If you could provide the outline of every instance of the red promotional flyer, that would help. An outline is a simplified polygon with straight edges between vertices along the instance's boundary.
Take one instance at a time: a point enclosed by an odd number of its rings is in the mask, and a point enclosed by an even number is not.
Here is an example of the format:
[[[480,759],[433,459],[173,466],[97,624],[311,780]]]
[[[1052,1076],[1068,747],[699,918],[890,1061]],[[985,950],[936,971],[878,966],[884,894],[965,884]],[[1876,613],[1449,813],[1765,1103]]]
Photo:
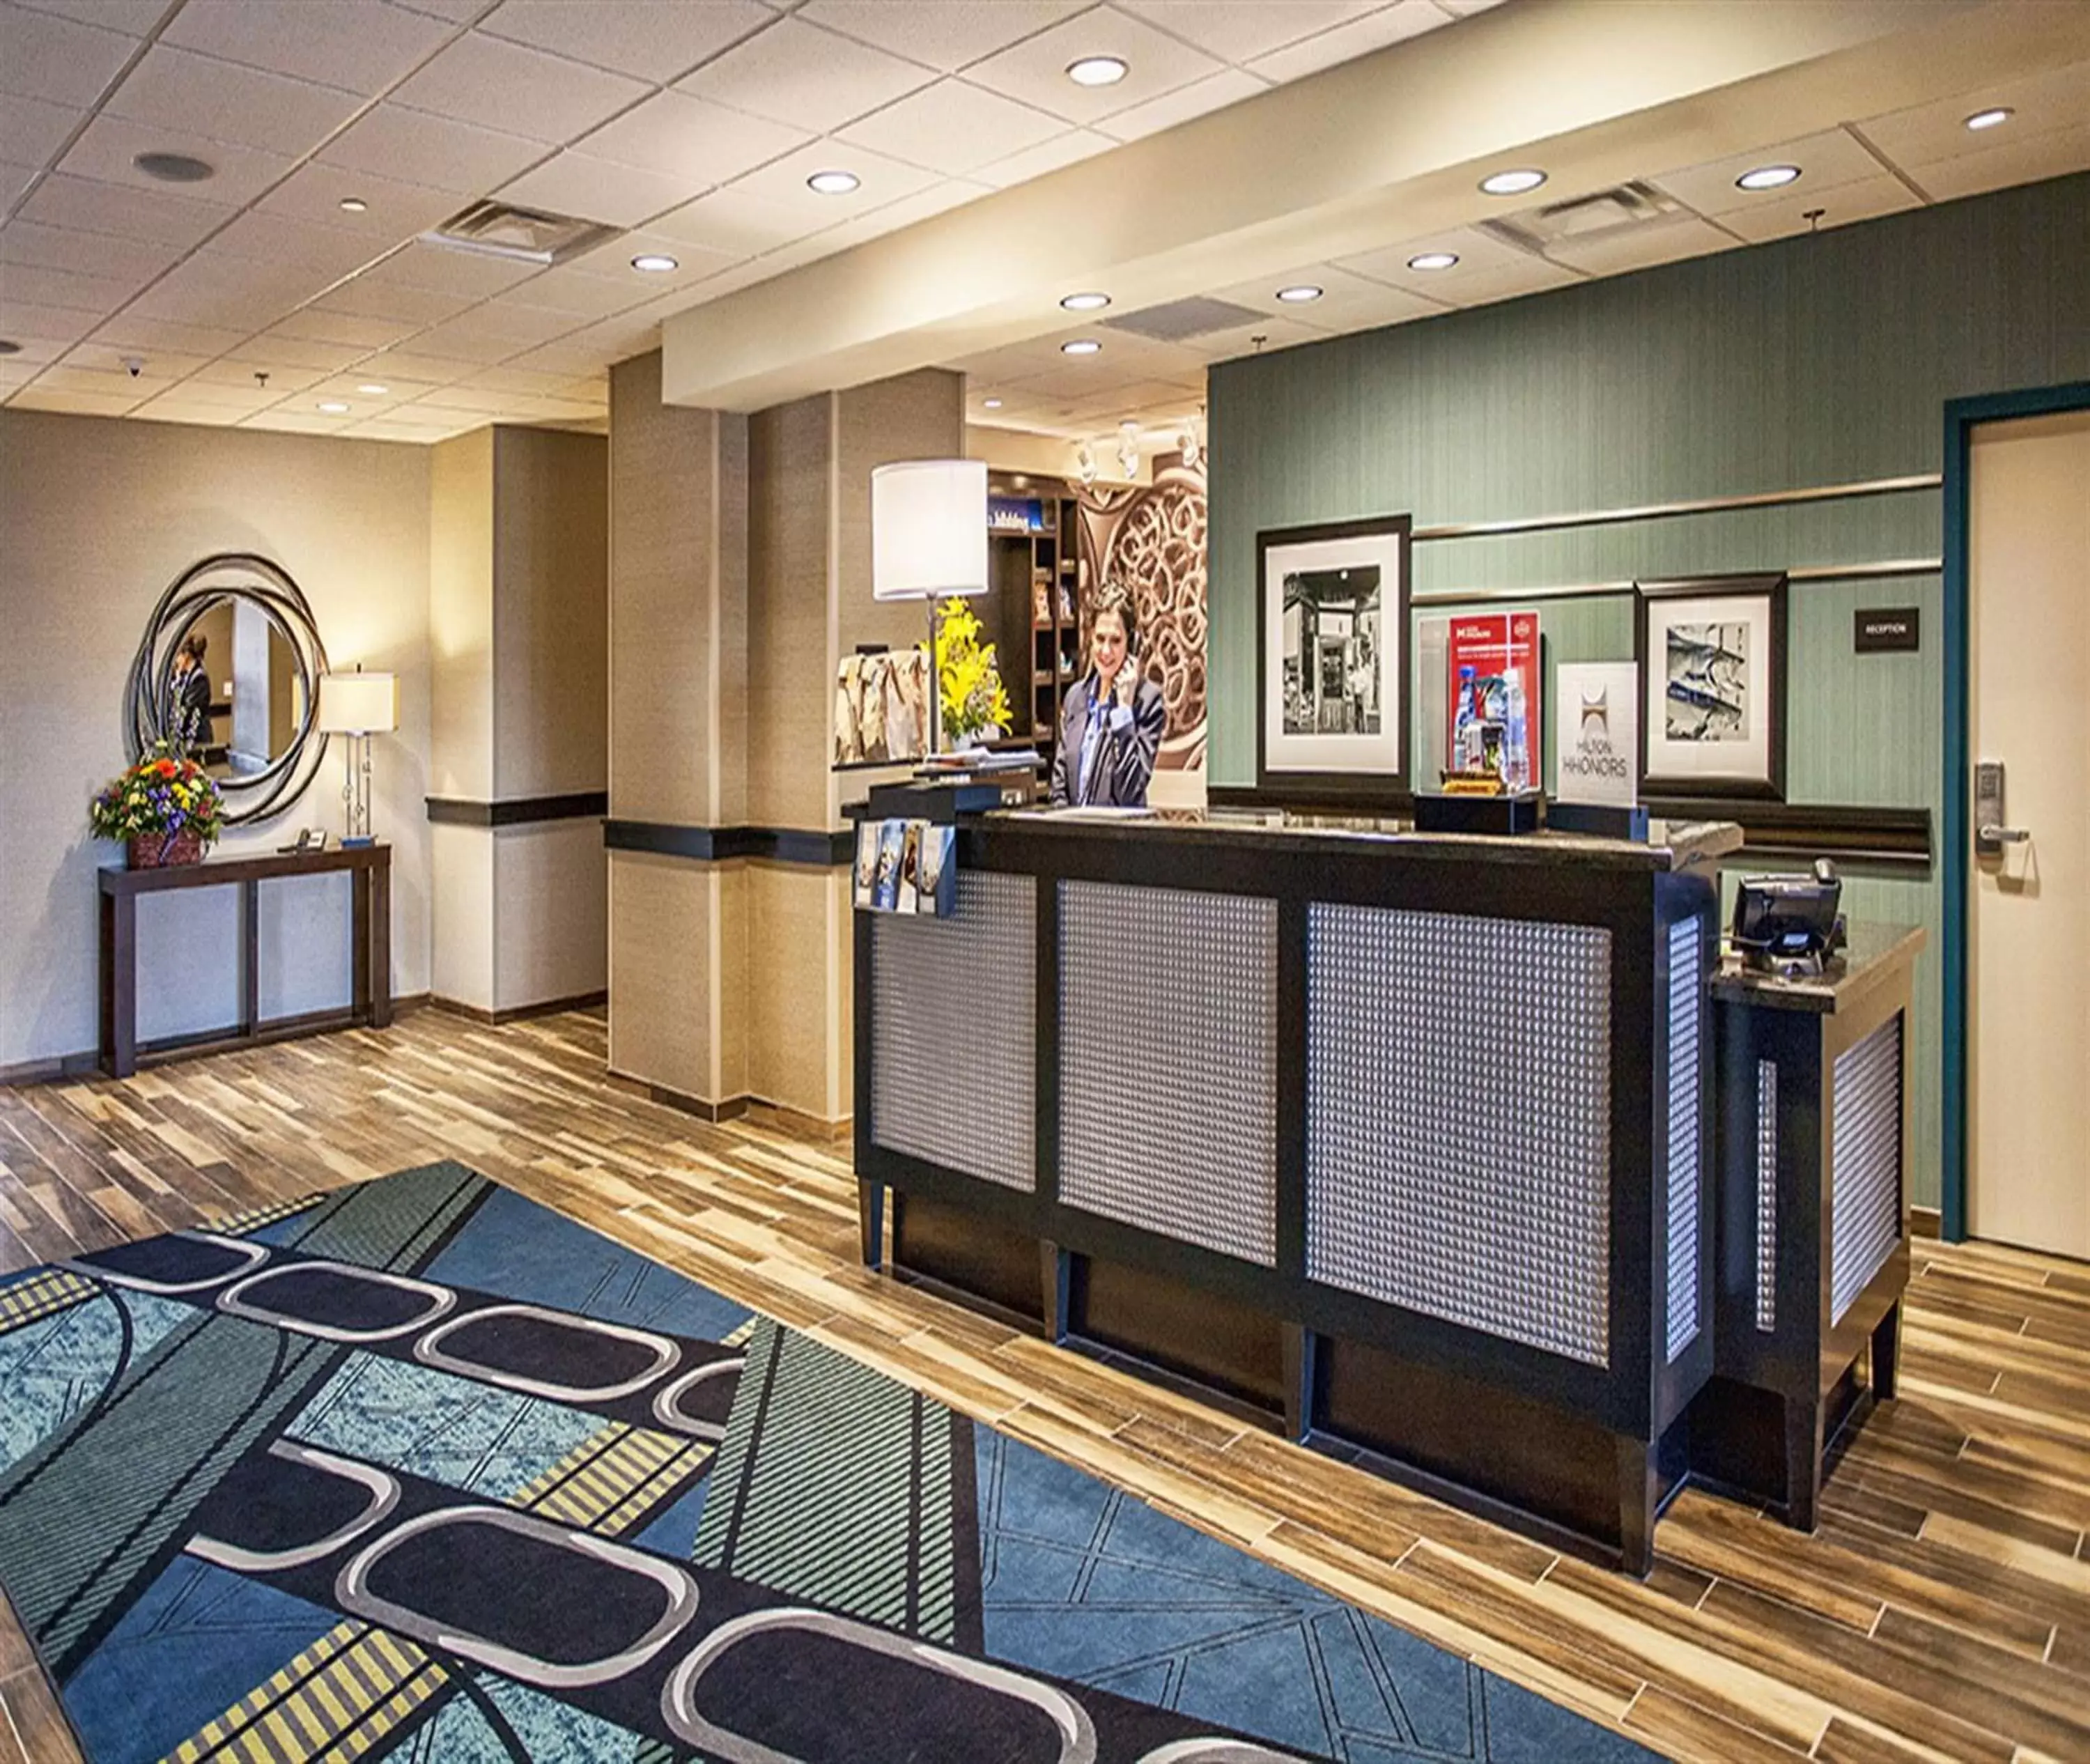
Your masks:
[[[1457,615],[1451,619],[1447,649],[1447,774],[1469,777],[1492,774],[1512,791],[1539,787],[1542,721],[1542,682],[1540,667],[1540,616],[1533,609],[1494,613]]]

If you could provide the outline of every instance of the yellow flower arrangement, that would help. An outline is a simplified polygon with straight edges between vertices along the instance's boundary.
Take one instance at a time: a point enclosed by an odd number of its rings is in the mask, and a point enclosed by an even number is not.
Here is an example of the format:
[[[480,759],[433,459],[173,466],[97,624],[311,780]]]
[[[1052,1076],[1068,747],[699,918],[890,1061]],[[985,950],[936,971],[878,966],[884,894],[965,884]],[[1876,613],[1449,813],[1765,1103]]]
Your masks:
[[[953,596],[942,604],[936,627],[936,657],[944,736],[953,744],[993,731],[1006,732],[1013,721],[993,643],[980,642],[983,626],[965,599]]]

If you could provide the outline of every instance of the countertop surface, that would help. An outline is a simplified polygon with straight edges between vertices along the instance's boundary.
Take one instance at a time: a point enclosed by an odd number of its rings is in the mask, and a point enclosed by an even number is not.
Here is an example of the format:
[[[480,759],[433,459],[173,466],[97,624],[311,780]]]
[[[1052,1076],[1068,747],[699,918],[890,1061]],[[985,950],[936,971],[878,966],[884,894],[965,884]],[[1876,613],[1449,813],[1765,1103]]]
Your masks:
[[[1215,839],[1236,840],[1278,850],[1314,851],[1336,843],[1381,849],[1404,858],[1582,866],[1661,871],[1679,871],[1740,849],[1743,837],[1740,827],[1728,822],[1653,822],[1645,842],[1549,831],[1512,836],[1419,832],[1407,819],[1289,810],[1225,809],[1133,811],[1024,808],[987,812],[972,824],[988,833],[1000,828],[1052,837],[1116,837],[1203,844]]]
[[[1849,1009],[1873,987],[1891,978],[1898,969],[1912,964],[1928,939],[1924,927],[1864,922],[1847,922],[1847,946],[1832,970],[1820,976],[1787,979],[1740,966],[1739,957],[1730,954],[1709,982],[1713,996],[1722,1000],[1757,1007],[1827,1014]]]

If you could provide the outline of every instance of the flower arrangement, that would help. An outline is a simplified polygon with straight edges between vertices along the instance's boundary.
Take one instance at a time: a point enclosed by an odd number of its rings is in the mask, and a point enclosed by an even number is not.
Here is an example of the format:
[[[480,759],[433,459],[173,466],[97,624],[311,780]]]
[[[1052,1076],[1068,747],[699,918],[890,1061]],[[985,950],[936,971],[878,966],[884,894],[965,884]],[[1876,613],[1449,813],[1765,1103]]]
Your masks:
[[[131,841],[132,863],[163,863],[191,850],[197,854],[219,837],[224,826],[223,802],[217,785],[199,763],[175,746],[162,742],[105,786],[91,800],[88,812],[89,828],[94,837]]]
[[[980,641],[983,626],[965,599],[954,596],[943,603],[936,626],[936,660],[944,735],[954,746],[1008,729],[1013,716],[999,670],[995,645]]]

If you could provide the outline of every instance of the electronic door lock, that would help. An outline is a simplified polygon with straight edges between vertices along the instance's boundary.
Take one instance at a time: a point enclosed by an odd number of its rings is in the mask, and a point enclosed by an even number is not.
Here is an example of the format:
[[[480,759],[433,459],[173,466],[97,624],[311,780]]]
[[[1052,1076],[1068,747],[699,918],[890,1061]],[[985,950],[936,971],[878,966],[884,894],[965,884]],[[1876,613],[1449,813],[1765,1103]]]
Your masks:
[[[2030,838],[2028,829],[2007,826],[2005,818],[2005,768],[2002,762],[1979,762],[1975,770],[1975,820],[1976,854],[1987,856],[1999,855],[2006,845],[2023,842]]]

